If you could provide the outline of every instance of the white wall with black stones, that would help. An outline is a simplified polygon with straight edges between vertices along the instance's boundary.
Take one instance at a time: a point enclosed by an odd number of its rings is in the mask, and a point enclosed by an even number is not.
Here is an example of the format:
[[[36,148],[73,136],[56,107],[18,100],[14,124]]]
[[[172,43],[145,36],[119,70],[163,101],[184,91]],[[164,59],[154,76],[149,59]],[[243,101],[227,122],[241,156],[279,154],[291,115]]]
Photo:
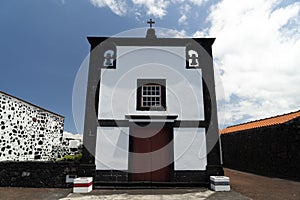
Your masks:
[[[45,161],[56,160],[59,153],[56,149],[61,146],[62,142],[64,119],[63,117],[37,107],[21,100],[0,92],[0,161]]]

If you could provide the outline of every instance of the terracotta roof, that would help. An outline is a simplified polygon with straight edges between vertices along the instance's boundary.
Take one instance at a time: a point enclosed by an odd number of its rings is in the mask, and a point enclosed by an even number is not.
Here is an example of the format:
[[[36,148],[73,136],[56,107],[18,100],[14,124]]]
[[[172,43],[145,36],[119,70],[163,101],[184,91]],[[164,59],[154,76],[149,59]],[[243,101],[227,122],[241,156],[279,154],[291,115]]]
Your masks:
[[[221,131],[221,134],[223,134],[240,131],[257,128],[271,126],[285,123],[294,119],[298,117],[300,117],[300,109],[299,111],[293,112],[264,119],[254,121],[242,124],[231,126],[226,128]]]

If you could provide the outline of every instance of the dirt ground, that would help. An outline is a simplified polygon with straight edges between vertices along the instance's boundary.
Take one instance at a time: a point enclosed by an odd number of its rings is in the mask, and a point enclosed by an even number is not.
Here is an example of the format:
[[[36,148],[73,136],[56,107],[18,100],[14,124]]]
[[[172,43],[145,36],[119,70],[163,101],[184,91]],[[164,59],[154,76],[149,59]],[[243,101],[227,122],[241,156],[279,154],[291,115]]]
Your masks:
[[[225,175],[230,177],[230,181],[231,189],[244,195],[256,200],[264,200],[268,199],[277,200],[281,200],[285,199],[292,200],[300,200],[300,182],[291,181],[277,178],[273,178],[261,176],[229,169],[225,169]]]
[[[65,197],[72,192],[72,189],[51,188],[30,188],[10,187],[0,187],[0,199],[3,200],[55,200],[60,199]]]

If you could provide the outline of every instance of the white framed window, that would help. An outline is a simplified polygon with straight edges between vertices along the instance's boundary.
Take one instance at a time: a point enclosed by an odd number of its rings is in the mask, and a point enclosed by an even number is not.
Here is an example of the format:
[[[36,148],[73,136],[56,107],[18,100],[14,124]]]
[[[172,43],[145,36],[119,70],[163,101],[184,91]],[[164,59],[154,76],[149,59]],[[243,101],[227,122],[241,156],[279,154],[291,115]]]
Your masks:
[[[144,107],[160,107],[162,106],[161,101],[161,86],[156,84],[147,84],[142,86],[142,87],[141,106]]]
[[[165,111],[166,109],[166,80],[164,79],[137,79],[137,99],[136,103],[137,107],[136,106],[137,110],[144,111]]]

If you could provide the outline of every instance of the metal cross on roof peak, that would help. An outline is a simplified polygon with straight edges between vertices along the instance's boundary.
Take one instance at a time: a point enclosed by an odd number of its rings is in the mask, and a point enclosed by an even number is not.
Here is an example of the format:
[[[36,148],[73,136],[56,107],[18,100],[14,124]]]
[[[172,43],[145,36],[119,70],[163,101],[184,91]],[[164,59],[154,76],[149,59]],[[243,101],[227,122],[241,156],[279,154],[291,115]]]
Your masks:
[[[150,20],[146,22],[149,24],[150,24],[150,28],[152,28],[152,24],[155,24],[154,20],[153,22],[152,19],[150,19]]]

